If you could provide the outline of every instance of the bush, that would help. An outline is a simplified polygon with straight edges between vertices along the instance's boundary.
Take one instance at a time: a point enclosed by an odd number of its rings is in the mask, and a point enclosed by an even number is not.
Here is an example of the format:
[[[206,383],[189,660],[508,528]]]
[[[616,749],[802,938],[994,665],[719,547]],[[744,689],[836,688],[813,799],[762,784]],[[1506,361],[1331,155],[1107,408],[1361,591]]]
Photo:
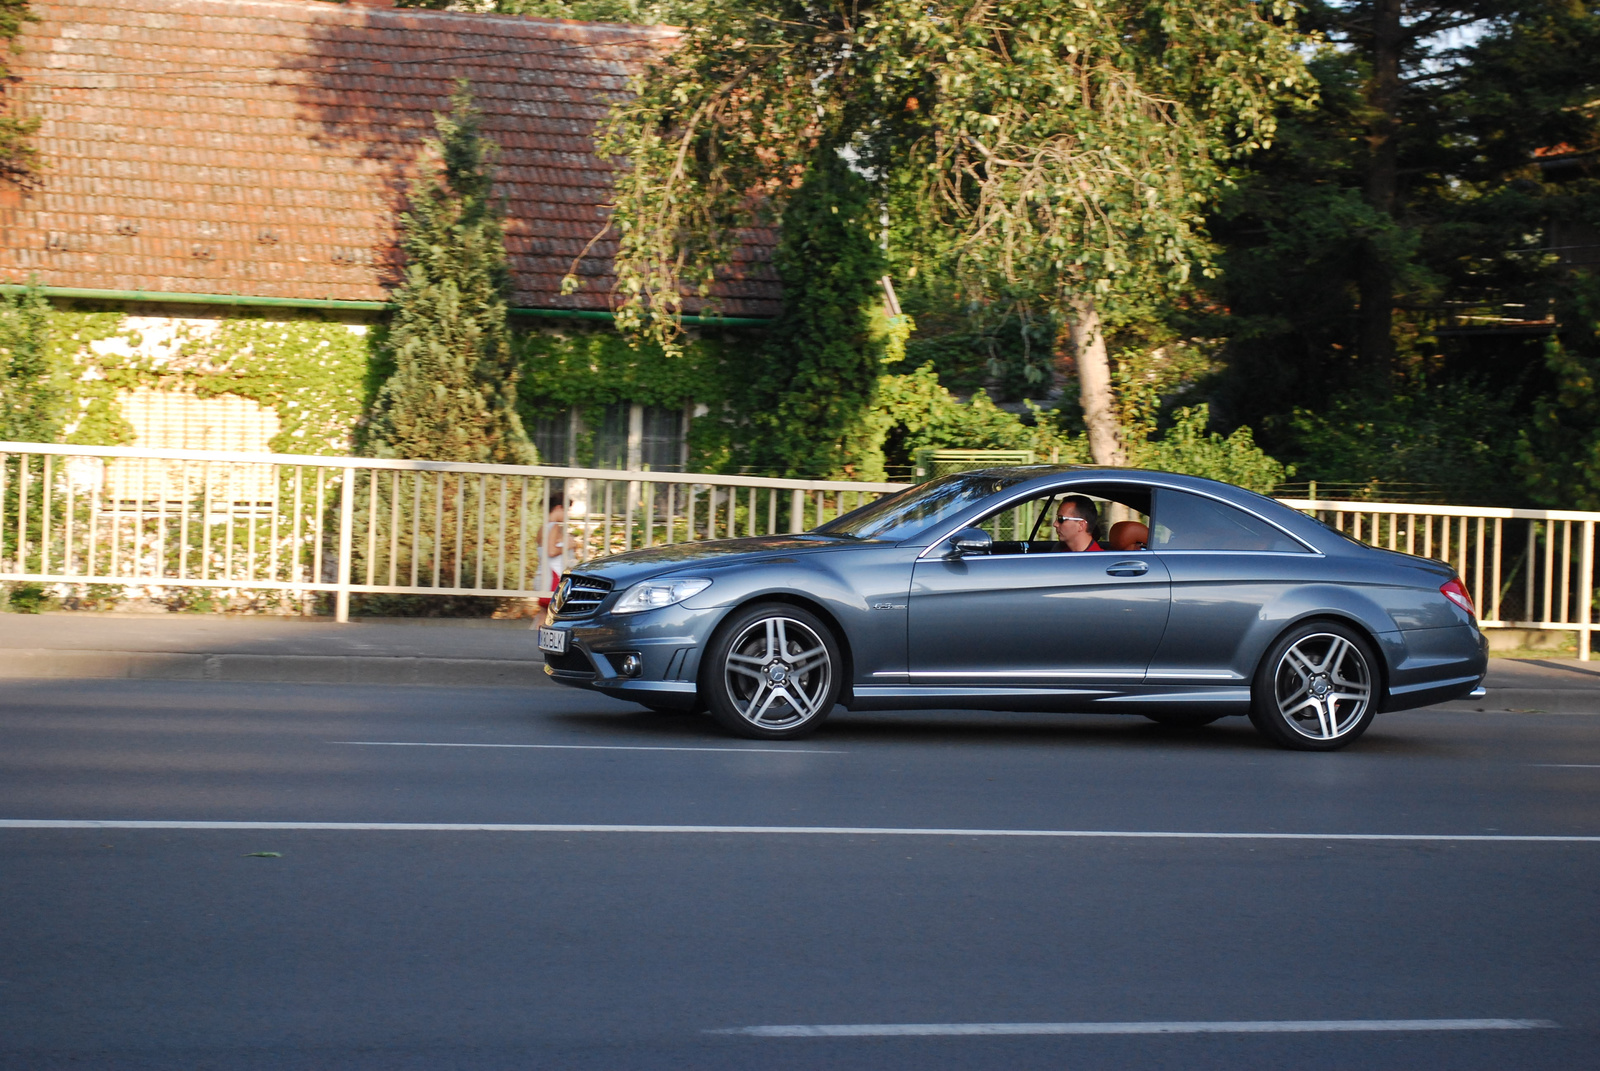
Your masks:
[[[1160,439],[1129,443],[1129,463],[1133,466],[1215,479],[1264,494],[1270,493],[1294,469],[1288,468],[1256,446],[1250,427],[1240,427],[1226,437],[1207,430],[1209,423],[1209,406],[1203,404],[1176,410],[1173,424]]]
[[[56,607],[60,601],[44,583],[28,581],[11,583],[0,586],[0,608],[7,612],[29,614],[36,614]]]

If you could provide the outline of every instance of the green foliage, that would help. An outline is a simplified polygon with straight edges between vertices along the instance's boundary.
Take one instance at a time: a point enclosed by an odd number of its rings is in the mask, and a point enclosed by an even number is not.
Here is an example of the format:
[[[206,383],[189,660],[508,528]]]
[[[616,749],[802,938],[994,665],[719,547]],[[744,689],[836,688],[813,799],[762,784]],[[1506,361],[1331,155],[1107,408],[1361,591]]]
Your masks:
[[[1545,359],[1556,380],[1555,390],[1537,399],[1530,428],[1524,428],[1517,442],[1517,453],[1530,490],[1539,503],[1563,508],[1600,509],[1600,275],[1589,273],[1580,276],[1558,312],[1564,328],[1547,340]]]
[[[0,116],[0,181],[27,183],[37,165],[37,153],[27,140],[39,127],[39,118],[22,118],[7,114]],[[12,78],[6,56],[17,51],[15,40],[28,22],[39,21],[30,10],[26,0],[0,0],[0,89]]]
[[[869,408],[885,354],[883,333],[875,329],[872,306],[881,304],[882,255],[871,232],[876,214],[869,185],[830,148],[823,148],[812,163],[800,188],[784,202],[780,242],[773,261],[784,290],[784,310],[768,329],[741,400],[746,418],[742,453],[751,467],[783,476],[823,477],[844,472],[850,462],[848,441],[857,434]]]
[[[616,331],[603,329],[589,330],[533,330],[513,337],[521,372],[518,384],[519,403],[524,420],[575,406],[591,409],[622,402],[665,407],[677,407],[688,399],[707,404],[719,403],[725,392],[724,376],[735,374],[723,367],[730,344],[744,350],[761,336],[732,343],[713,336],[691,340],[676,359],[651,344],[632,345]]]
[[[1249,427],[1240,427],[1225,437],[1208,429],[1210,419],[1209,406],[1201,405],[1179,409],[1174,415],[1174,422],[1159,439],[1128,442],[1129,462],[1131,466],[1197,476],[1223,481],[1264,494],[1270,493],[1293,469],[1287,468],[1256,446]]]
[[[648,342],[631,341],[610,328],[588,329],[533,330],[513,336],[521,372],[518,384],[519,413],[525,425],[575,406],[591,412],[612,404],[627,403],[673,408],[691,400],[708,408],[710,415],[692,422],[689,438],[690,467],[697,471],[723,472],[733,464],[734,425],[722,418],[730,390],[742,374],[747,350],[760,344],[760,334],[732,331],[709,333],[685,341],[675,356]]]
[[[0,439],[15,441],[53,442],[65,416],[66,386],[51,353],[50,306],[37,286],[25,291],[16,295],[0,294]]]
[[[352,448],[352,433],[363,409],[363,381],[369,364],[372,333],[364,326],[319,320],[276,321],[252,316],[182,326],[164,358],[143,351],[141,333],[120,312],[49,311],[50,361],[62,371],[65,419],[59,435],[64,442],[83,445],[131,444],[134,432],[120,411],[117,395],[143,386],[161,390],[192,390],[202,398],[231,393],[275,410],[280,430],[268,445],[277,452],[332,456],[348,454]]]
[[[493,196],[492,160],[496,147],[480,133],[478,115],[464,81],[453,94],[451,114],[435,116],[439,136],[427,142],[441,167],[412,188],[412,209],[403,215],[404,281],[393,296],[397,308],[389,332],[395,370],[378,394],[364,444],[376,455],[464,462],[533,463],[535,455],[516,410],[517,364],[506,316],[509,279],[500,206]]]
[[[146,378],[144,366],[113,351],[102,353],[95,344],[121,338],[131,349],[139,340],[124,327],[125,317],[120,312],[86,311],[54,309],[51,313],[50,346],[53,364],[66,371],[69,385],[66,421],[60,436],[64,443],[83,445],[120,445],[133,442],[134,431],[122,414],[115,398],[119,389],[131,389]]]
[[[544,18],[570,19],[583,21],[640,24],[671,23],[685,5],[657,0],[495,0],[493,10],[502,13]]]
[[[863,463],[861,478],[881,479],[881,464],[908,465],[917,450],[926,447],[981,449],[1032,449],[1041,459],[1054,457],[1063,462],[1086,462],[1089,454],[1082,438],[1061,435],[1044,412],[1033,408],[1034,422],[1031,426],[1015,414],[999,408],[982,389],[976,392],[966,404],[943,387],[931,364],[925,364],[909,374],[884,375],[879,379],[863,440],[862,456],[869,459],[875,452],[880,468],[872,472],[870,460]]]
[[[1424,490],[1457,504],[1519,504],[1525,495],[1519,486],[1516,449],[1518,420],[1507,395],[1493,393],[1470,381],[1385,383],[1338,394],[1316,410],[1297,409],[1291,421],[1299,477],[1335,484],[1368,484],[1367,497],[1382,501],[1387,485],[1404,485],[1401,491]]]
[[[191,385],[202,398],[232,393],[276,410],[280,430],[269,444],[275,452],[332,456],[348,454],[352,448],[352,433],[363,411],[365,373],[369,363],[369,333],[367,328],[313,320],[275,321],[248,317],[226,321],[218,331],[192,342],[165,369],[162,386]]]
[[[59,601],[45,584],[38,582],[12,582],[0,584],[0,612],[7,612],[25,614],[37,614],[56,607]]]

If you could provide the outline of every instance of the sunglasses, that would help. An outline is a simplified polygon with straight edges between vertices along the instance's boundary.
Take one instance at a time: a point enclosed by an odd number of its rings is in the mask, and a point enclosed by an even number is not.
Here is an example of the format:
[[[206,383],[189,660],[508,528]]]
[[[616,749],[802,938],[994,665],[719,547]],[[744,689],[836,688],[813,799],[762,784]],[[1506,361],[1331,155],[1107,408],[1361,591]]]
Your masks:
[[[1073,516],[1059,516],[1055,518],[1054,524],[1058,525],[1072,521],[1079,521],[1086,524],[1088,523],[1085,519]]]

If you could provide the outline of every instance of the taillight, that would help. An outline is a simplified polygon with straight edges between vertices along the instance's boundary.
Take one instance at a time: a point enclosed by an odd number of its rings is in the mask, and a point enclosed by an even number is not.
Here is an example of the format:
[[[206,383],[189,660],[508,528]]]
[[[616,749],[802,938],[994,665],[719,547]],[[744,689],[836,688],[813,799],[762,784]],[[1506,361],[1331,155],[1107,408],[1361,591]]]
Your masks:
[[[1453,578],[1441,586],[1440,591],[1445,597],[1466,611],[1469,615],[1476,616],[1475,608],[1471,596],[1458,578]]]

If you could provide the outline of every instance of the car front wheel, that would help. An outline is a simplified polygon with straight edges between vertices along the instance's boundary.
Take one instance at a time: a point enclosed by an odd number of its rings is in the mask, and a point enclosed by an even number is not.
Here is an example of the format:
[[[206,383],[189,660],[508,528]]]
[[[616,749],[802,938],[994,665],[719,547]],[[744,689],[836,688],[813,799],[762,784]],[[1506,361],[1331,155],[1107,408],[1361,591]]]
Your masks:
[[[783,604],[759,604],[737,612],[718,630],[702,663],[701,694],[715,720],[732,732],[749,738],[776,739],[797,737],[813,731],[828,715],[840,692],[842,659],[833,633],[819,618],[801,608]]]
[[[1311,622],[1288,631],[1273,644],[1259,667],[1253,685],[1250,719],[1263,735],[1283,747],[1297,750],[1332,751],[1350,744],[1366,730],[1376,712],[1378,700],[1377,660],[1366,640],[1346,626],[1331,622]]]

